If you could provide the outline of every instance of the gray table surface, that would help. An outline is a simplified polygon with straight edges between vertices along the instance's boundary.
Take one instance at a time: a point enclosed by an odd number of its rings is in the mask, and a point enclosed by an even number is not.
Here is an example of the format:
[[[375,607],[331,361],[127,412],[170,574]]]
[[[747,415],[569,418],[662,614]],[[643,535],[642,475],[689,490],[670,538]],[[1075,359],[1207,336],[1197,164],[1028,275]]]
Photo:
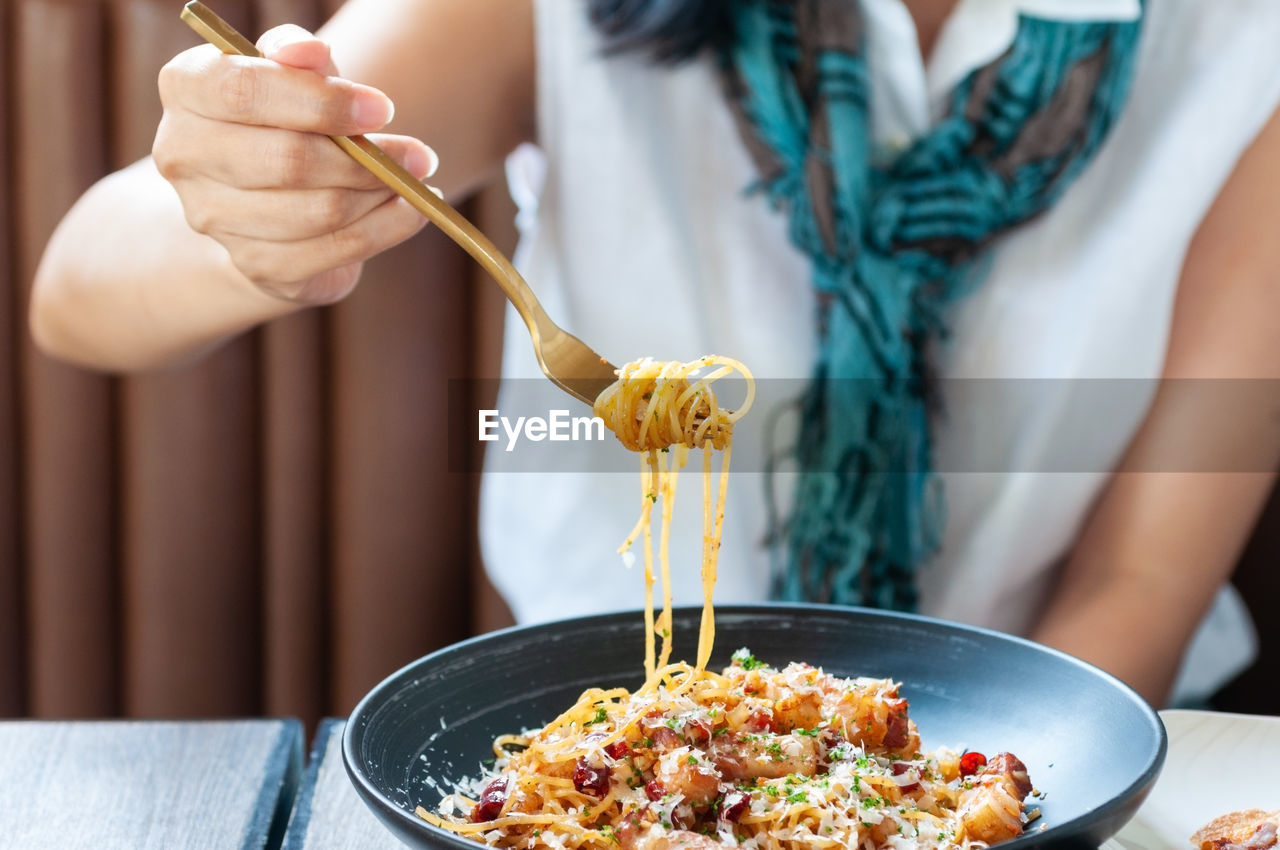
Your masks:
[[[239,848],[243,850],[391,850],[403,847],[360,800],[345,772],[341,755],[342,719],[328,719],[319,723],[304,771],[302,724],[289,718],[216,721],[0,721],[0,850],[138,850],[142,848]]]
[[[310,754],[310,761],[288,827],[283,846],[287,850],[402,850],[404,846],[383,826],[359,798],[345,771],[340,750],[344,721],[332,719],[320,723]]]
[[[7,850],[181,848],[278,848],[295,799],[302,768],[302,726],[297,720],[213,721],[0,721],[0,845]]]

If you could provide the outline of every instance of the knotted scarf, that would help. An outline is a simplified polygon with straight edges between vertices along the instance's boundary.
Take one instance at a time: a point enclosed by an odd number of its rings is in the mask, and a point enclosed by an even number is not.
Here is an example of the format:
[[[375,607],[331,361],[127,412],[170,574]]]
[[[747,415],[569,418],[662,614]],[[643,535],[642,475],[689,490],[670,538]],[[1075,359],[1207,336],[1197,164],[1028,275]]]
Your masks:
[[[910,610],[917,606],[916,571],[938,545],[944,512],[938,482],[932,471],[928,347],[944,333],[945,308],[975,282],[986,253],[1001,235],[1049,208],[1091,160],[1121,111],[1132,75],[1139,32],[1138,22],[1063,22],[1022,16],[1012,46],[995,61],[970,73],[951,94],[946,117],[887,164],[873,149],[869,117],[870,86],[858,0],[733,0],[734,37],[719,50],[725,91],[761,178],[756,188],[788,216],[790,240],[811,259],[819,304],[817,364],[801,404],[801,428],[794,459],[800,472],[791,513],[782,520],[775,597]]]

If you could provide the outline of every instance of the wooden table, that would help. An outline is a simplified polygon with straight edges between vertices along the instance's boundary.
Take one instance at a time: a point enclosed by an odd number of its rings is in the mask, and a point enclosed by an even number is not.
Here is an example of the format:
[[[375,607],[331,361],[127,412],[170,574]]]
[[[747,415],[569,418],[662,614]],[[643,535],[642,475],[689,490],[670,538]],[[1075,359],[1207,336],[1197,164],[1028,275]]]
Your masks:
[[[320,725],[304,770],[302,725],[293,719],[213,721],[0,721],[0,846],[7,850],[99,850],[153,848],[253,848],[307,850],[314,848],[402,848],[359,800],[345,773],[341,757],[342,720],[326,720]]]
[[[283,846],[288,850],[362,850],[403,850],[404,846],[383,826],[359,798],[347,775],[342,761],[341,742],[344,721],[332,719],[322,722],[314,740],[305,777],[289,823]]]

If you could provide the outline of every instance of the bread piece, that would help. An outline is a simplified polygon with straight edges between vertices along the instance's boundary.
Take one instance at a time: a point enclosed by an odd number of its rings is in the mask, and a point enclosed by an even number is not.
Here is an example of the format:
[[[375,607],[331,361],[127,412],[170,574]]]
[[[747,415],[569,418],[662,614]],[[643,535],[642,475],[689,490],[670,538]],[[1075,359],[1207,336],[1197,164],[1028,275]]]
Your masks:
[[[1190,838],[1191,844],[1200,850],[1266,850],[1277,846],[1277,831],[1280,826],[1280,809],[1269,811],[1258,809],[1250,809],[1224,814],[1214,819],[1195,832]]]

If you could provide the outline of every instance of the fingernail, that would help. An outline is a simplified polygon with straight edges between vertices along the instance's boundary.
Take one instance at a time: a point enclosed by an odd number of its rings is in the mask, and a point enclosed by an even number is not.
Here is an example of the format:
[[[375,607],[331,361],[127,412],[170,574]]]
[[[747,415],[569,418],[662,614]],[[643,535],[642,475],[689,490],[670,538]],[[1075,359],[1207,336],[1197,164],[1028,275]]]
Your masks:
[[[274,28],[265,33],[258,46],[264,56],[270,57],[286,46],[308,40],[315,40],[315,36],[299,27],[287,25]]]
[[[438,160],[429,150],[422,148],[410,148],[406,151],[403,166],[419,180],[424,180],[432,176],[438,168]]]
[[[352,108],[352,117],[357,127],[362,130],[376,130],[386,125],[392,120],[394,113],[394,106],[391,100],[375,89],[361,87],[355,90]]]

